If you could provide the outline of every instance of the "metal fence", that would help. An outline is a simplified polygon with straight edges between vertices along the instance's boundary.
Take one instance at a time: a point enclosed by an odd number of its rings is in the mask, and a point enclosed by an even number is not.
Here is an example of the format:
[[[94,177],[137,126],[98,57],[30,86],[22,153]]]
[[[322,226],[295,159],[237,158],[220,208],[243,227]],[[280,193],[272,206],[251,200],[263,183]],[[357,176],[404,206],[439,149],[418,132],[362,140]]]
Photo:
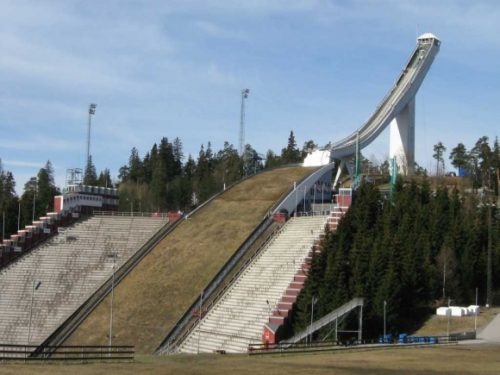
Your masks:
[[[0,362],[11,361],[31,362],[36,361],[78,361],[82,362],[91,361],[130,361],[134,360],[135,351],[133,346],[43,346],[39,347],[35,345],[24,345],[0,344]]]
[[[420,340],[401,343],[396,341],[392,343],[379,343],[375,340],[366,340],[360,341],[353,338],[341,341],[323,341],[311,343],[297,343],[291,344],[284,342],[273,344],[257,343],[253,343],[248,346],[248,355],[262,355],[275,354],[298,353],[332,351],[359,350],[372,350],[392,348],[421,347],[425,347],[437,345],[450,345],[457,344],[460,340],[465,338],[460,338],[455,335],[448,336],[434,336],[435,340],[431,341],[427,340]]]

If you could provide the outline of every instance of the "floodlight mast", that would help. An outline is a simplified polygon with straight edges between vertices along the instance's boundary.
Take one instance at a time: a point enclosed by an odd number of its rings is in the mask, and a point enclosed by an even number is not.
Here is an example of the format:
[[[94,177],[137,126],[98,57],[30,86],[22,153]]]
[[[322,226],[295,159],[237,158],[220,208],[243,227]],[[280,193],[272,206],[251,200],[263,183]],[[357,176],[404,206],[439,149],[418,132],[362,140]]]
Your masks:
[[[239,144],[239,148],[240,156],[243,156],[245,144],[245,130],[244,126],[245,114],[245,99],[249,97],[248,96],[250,91],[247,87],[241,91],[241,103],[240,124]]]
[[[97,104],[91,103],[89,107],[89,112],[88,110],[89,115],[88,117],[87,146],[86,161],[86,165],[88,164],[90,157],[90,150],[91,130],[91,115],[95,115],[95,111],[97,106]]]

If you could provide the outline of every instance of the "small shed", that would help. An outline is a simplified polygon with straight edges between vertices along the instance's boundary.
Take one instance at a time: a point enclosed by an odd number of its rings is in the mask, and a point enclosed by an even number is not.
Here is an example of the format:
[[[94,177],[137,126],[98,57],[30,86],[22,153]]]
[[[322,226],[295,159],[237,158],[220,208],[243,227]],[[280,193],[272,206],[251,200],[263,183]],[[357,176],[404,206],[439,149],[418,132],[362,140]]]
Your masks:
[[[441,316],[448,316],[450,309],[447,307],[438,307],[436,311],[436,315]]]

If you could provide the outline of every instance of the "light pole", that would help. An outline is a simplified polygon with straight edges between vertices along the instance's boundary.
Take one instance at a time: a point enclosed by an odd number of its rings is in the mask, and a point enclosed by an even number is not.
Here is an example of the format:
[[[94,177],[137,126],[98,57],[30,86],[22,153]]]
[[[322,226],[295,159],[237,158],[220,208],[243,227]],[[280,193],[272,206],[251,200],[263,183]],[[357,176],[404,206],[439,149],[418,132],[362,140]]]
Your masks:
[[[116,264],[116,260],[117,254],[113,253],[108,256],[113,259],[112,278],[111,292],[110,311],[109,332],[109,342],[108,340],[109,350],[111,354],[112,339],[113,335],[113,314],[114,292],[115,270]]]
[[[303,209],[304,214],[306,211],[306,185],[304,185],[304,194]]]
[[[89,113],[88,120],[87,139],[87,153],[86,157],[87,157],[86,161],[87,163],[89,162],[90,154],[90,149],[91,129],[91,116],[96,114],[95,113],[97,104],[91,103],[89,106],[88,115]]]
[[[317,182],[315,182],[313,190],[313,198],[312,202],[316,207],[316,196]],[[312,215],[313,214],[314,216],[314,211],[311,206]]]
[[[198,312],[199,316],[198,323],[198,337],[197,350],[197,354],[201,353],[200,352],[200,348],[201,330],[202,310],[203,298],[203,291],[201,291],[200,296],[199,310]]]
[[[492,301],[491,302],[492,294],[492,211],[491,213],[493,204],[488,202],[488,227],[487,250],[487,289],[486,293],[487,297],[486,306],[488,309],[491,305]]]
[[[384,300],[383,307],[383,335],[385,341],[386,333],[386,310],[387,302],[388,301]]]
[[[314,306],[317,301],[317,298],[314,296],[312,296],[311,303],[311,314],[310,329],[310,333],[309,344],[312,345],[313,328],[314,310]]]
[[[242,157],[244,153],[245,133],[244,123],[245,119],[245,99],[249,97],[248,96],[250,91],[247,87],[241,91],[241,101],[240,122],[240,132],[239,136],[240,156]]]
[[[33,280],[32,287],[32,291],[30,307],[29,324],[28,329],[28,333],[27,346],[31,345],[30,344],[31,336],[31,330],[32,316],[34,299],[34,295],[36,290],[38,290],[42,283],[39,281]]]
[[[478,310],[476,310],[474,316],[474,323],[475,331],[477,334],[477,320]],[[478,289],[476,286],[476,292],[475,305],[477,309],[478,303]]]
[[[35,217],[36,198],[37,186],[37,179],[34,177],[30,179],[33,189],[33,198],[32,217],[32,222],[34,221]]]
[[[448,316],[447,325],[447,336],[449,342],[450,327],[450,324],[451,308],[450,309],[451,300],[452,299],[448,298],[448,303],[447,318]]]
[[[21,201],[19,198],[18,203],[18,213],[17,228],[18,232],[20,229],[20,221],[21,205]]]
[[[298,195],[297,197],[298,192],[297,185],[296,187],[296,182],[294,182],[295,198],[295,207],[294,209],[295,217],[297,216],[298,206]]]
[[[3,211],[2,220],[2,242],[5,238],[5,211]]]

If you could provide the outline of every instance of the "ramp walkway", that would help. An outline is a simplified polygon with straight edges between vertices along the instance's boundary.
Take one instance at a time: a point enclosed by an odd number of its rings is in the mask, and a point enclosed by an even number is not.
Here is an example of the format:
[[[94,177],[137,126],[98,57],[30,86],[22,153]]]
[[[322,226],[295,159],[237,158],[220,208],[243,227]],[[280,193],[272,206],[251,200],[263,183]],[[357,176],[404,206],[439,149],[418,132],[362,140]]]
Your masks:
[[[362,310],[364,303],[363,298],[353,298],[352,300],[343,305],[331,312],[314,322],[303,331],[297,334],[291,338],[283,341],[279,344],[294,344],[299,342],[305,339],[321,329],[326,326],[332,323],[337,321],[354,310],[360,308],[358,339],[360,342],[362,338],[361,336],[362,324],[361,326],[362,318]]]
[[[332,144],[330,149],[331,151],[331,159],[342,159],[355,155],[357,146],[361,149],[369,145],[390,123],[395,118],[409,105],[414,105],[414,98],[437,54],[441,45],[440,39],[429,33],[421,36],[417,39],[417,45],[394,85],[383,99],[374,112],[362,126],[350,135],[343,139]]]

